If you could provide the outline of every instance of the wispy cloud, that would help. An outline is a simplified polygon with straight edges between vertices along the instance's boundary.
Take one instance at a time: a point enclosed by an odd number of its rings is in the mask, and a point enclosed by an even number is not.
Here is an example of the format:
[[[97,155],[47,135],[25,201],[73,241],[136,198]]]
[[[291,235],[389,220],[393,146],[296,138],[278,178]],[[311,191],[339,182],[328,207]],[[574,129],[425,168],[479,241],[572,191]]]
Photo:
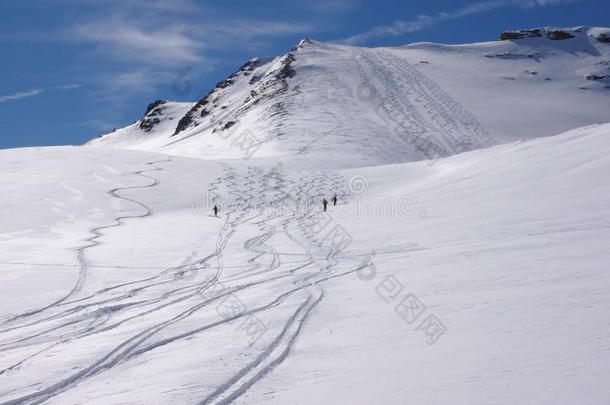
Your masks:
[[[195,86],[199,79],[220,66],[225,58],[231,58],[238,54],[246,53],[250,56],[267,53],[279,36],[308,36],[322,28],[321,16],[327,14],[329,6],[336,13],[349,10],[362,0],[311,0],[312,4],[289,0],[294,7],[299,6],[303,9],[284,18],[279,12],[264,16],[255,16],[248,10],[197,0],[52,0],[55,5],[59,4],[56,23],[43,26],[44,31],[29,30],[15,33],[0,33],[0,41],[22,41],[40,43],[58,43],[64,46],[74,46],[69,73],[86,87],[89,101],[96,104],[95,112],[105,120],[120,122],[132,108],[134,101],[159,96],[160,91],[171,89],[180,72],[188,68],[188,81]],[[37,89],[30,90],[0,97],[1,102],[37,96],[53,89],[49,87]],[[187,97],[197,97],[201,93],[195,92]]]
[[[470,4],[464,7],[447,12],[442,12],[432,15],[421,14],[414,19],[406,21],[397,21],[390,25],[376,27],[364,32],[351,36],[340,41],[340,42],[350,44],[361,44],[371,39],[377,38],[398,36],[423,30],[427,28],[445,21],[457,19],[505,7],[524,7],[528,8],[541,6],[567,4],[576,2],[581,0],[488,0]]]
[[[89,43],[94,45],[96,53],[105,57],[124,62],[134,62],[158,65],[168,65],[184,63],[192,63],[202,61],[199,53],[202,45],[190,35],[189,29],[185,27],[173,26],[148,27],[120,17],[111,17],[111,18],[87,22],[78,24],[68,29],[67,36],[76,41]]]
[[[13,94],[9,95],[0,96],[0,103],[3,103],[9,101],[17,100],[25,98],[33,97],[43,93],[43,89],[30,89],[32,90],[18,92]]]
[[[313,24],[297,21],[267,20],[243,18],[234,15],[230,18],[212,8],[190,0],[99,0],[95,2],[84,0],[87,8],[78,8],[82,15],[62,31],[61,40],[87,45],[90,49],[84,54],[104,66],[89,74],[87,80],[96,89],[93,95],[104,100],[112,99],[114,104],[122,103],[135,94],[154,93],[158,87],[172,81],[177,69],[192,65],[194,74],[200,74],[213,69],[218,63],[218,54],[237,49],[259,51],[269,43],[269,39],[279,35],[310,33],[316,28]]]
[[[82,86],[79,84],[66,84],[68,85],[63,85],[51,87],[50,86],[49,90],[71,90],[80,88]]]
[[[296,21],[250,19],[233,16],[227,18],[224,11],[220,13],[212,8],[190,0],[124,0],[120,2],[109,0],[101,0],[87,5],[97,4],[104,11],[97,13],[85,13],[96,17],[83,16],[80,21],[67,27],[63,35],[65,40],[93,45],[93,53],[107,61],[115,61],[149,67],[167,68],[173,66],[206,62],[211,64],[214,60],[214,51],[232,48],[249,48],[252,42],[261,41],[278,35],[308,33],[315,29],[315,25],[309,23]],[[332,0],[340,3],[344,0]]]
[[[516,0],[514,3],[521,6],[528,7],[542,6],[551,5],[558,5],[563,4],[574,3],[582,0]]]
[[[64,90],[75,89],[81,86],[77,84],[68,84],[70,85],[55,86],[44,89],[39,88],[37,89],[29,89],[31,90],[17,92],[13,94],[8,95],[0,96],[0,103],[11,101],[19,100],[20,99],[34,97],[42,94],[47,91],[52,90]]]

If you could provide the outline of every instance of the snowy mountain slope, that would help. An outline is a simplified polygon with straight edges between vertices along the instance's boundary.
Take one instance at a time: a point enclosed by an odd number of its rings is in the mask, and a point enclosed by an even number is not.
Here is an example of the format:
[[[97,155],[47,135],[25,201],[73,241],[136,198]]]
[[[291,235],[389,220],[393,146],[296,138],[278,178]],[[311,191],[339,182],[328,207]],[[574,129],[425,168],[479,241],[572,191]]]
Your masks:
[[[418,65],[421,70],[451,94],[455,94],[460,103],[473,112],[499,143],[541,136],[546,136],[590,124],[608,122],[607,114],[610,94],[610,48],[607,43],[599,41],[595,36],[610,29],[588,28],[563,29],[575,37],[564,40],[553,40],[543,37],[526,38],[512,41],[500,41],[470,45],[450,46],[431,44],[415,44],[396,51],[400,56],[427,62]],[[447,72],[447,65],[451,65],[451,72]]]
[[[580,126],[609,121],[610,89],[610,45],[605,39],[609,29],[580,27],[569,29],[543,29],[514,34],[525,38],[467,45],[415,44],[397,48],[362,48],[304,40],[286,55],[268,60],[253,59],[225,80],[180,119],[161,131],[148,135],[134,125],[92,141],[96,145],[112,144],[121,147],[209,159],[242,158],[246,149],[248,157],[283,157],[307,163],[313,161],[331,167],[385,164],[434,158],[526,138],[548,136]],[[327,156],[338,149],[347,150],[349,159],[340,163],[327,160]],[[246,141],[257,147],[239,148]]]
[[[292,403],[401,404],[405,402],[445,404],[605,404],[609,394],[610,330],[605,318],[610,302],[607,241],[610,236],[610,186],[602,174],[610,171],[610,124],[587,127],[556,136],[495,146],[429,162],[418,162],[326,172],[315,169],[296,170],[268,159],[215,162],[105,147],[34,148],[0,151],[0,189],[11,198],[2,200],[0,268],[0,404],[91,404]],[[324,216],[319,206],[320,196],[338,192],[341,201]],[[349,235],[339,247],[327,234],[339,226]],[[440,336],[424,324],[433,314],[446,328]],[[212,203],[222,204],[221,219],[209,217]],[[338,162],[349,161],[349,147],[334,153]]]
[[[78,147],[29,148],[0,151],[0,301],[0,404],[340,404],[576,404],[606,405],[610,392],[610,324],[605,321],[610,303],[610,252],[610,185],[604,175],[610,171],[610,122],[609,100],[610,30],[603,28],[549,28],[503,32],[501,41],[465,45],[415,44],[394,48],[360,48],[305,40],[283,57],[250,60],[198,102],[154,101],[136,123]],[[321,200],[336,195],[339,203],[322,212]],[[220,219],[210,214],[213,205],[220,206]]]
[[[111,134],[101,137],[95,139],[89,142],[94,144],[99,142],[108,145],[114,145],[126,148],[145,149],[153,149],[161,147],[166,143],[165,138],[167,134],[173,132],[181,118],[193,107],[194,103],[185,103],[173,102],[162,100],[156,100],[147,107],[143,116],[138,120],[129,126],[124,128],[114,130]]]

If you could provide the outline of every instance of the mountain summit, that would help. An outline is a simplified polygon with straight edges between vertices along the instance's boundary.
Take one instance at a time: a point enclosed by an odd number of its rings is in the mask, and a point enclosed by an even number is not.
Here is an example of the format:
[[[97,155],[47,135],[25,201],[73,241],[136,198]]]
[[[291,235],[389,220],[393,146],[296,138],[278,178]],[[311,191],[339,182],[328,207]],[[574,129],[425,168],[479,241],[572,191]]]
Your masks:
[[[530,137],[548,136],[577,127],[609,120],[610,90],[610,29],[581,27],[568,28],[543,28],[503,32],[499,41],[461,45],[419,43],[393,48],[369,48],[323,43],[305,39],[283,56],[266,59],[254,58],[247,62],[196,103],[156,102],[151,104],[142,118],[130,126],[93,140],[90,144],[110,144],[120,147],[211,159],[243,157],[243,150],[234,146],[246,141],[255,146],[252,156],[324,161],[330,156],[350,163],[371,165],[430,159]]]

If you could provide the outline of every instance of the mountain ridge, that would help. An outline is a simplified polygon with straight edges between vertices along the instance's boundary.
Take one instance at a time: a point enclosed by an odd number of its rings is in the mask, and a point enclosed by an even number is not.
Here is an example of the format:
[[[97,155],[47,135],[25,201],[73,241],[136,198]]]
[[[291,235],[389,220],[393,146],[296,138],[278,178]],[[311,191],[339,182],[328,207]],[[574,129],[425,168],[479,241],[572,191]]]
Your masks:
[[[115,146],[210,159],[243,157],[243,152],[234,146],[238,137],[249,136],[258,147],[253,157],[267,157],[323,160],[323,155],[347,148],[355,161],[376,164],[431,159],[519,139],[520,135],[488,108],[488,102],[497,103],[501,110],[517,112],[533,137],[550,135],[593,123],[610,121],[610,115],[599,107],[610,99],[610,46],[604,41],[610,29],[599,27],[580,27],[568,28],[545,27],[534,29],[503,32],[499,41],[454,45],[427,43],[417,43],[396,47],[363,48],[304,39],[284,55],[266,59],[252,58],[216,86],[198,102],[185,103],[165,102],[150,111],[134,124],[91,141],[91,145],[110,144]],[[557,97],[577,100],[569,106],[559,104]],[[550,114],[560,117],[556,122],[543,122],[542,117]],[[527,106],[522,108],[512,101],[518,99]],[[538,97],[538,106],[531,104]]]

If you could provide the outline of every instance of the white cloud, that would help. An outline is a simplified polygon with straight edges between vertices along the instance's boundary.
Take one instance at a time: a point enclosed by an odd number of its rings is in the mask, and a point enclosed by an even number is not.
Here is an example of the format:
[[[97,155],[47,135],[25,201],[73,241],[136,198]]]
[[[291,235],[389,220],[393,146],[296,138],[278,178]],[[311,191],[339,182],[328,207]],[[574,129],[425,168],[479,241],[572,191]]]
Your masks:
[[[9,95],[0,96],[0,103],[31,97],[36,96],[44,92],[43,91],[42,89],[33,89],[31,90],[19,92]]]
[[[99,102],[106,118],[115,117],[118,121],[126,107],[130,106],[135,97],[151,97],[163,86],[170,87],[177,79],[178,72],[188,68],[190,80],[194,82],[205,72],[212,70],[219,63],[218,56],[228,52],[243,51],[258,53],[270,44],[269,39],[275,36],[310,32],[315,29],[315,25],[297,21],[270,20],[249,18],[247,14],[235,15],[221,7],[216,7],[193,0],[55,0],[69,3],[74,6],[69,23],[60,30],[59,40],[84,46],[85,51],[79,55],[86,70],[81,75],[81,81],[87,84],[92,99]]]
[[[563,4],[574,3],[579,1],[581,0],[519,0],[514,2],[524,7],[546,6],[547,5],[558,5]]]
[[[317,29],[315,24],[302,21],[288,21],[280,19],[263,19],[250,17],[247,10],[239,11],[197,0],[52,0],[69,8],[70,12],[58,16],[56,29],[45,32],[29,32],[7,35],[0,33],[0,41],[50,41],[78,45],[78,55],[72,66],[72,73],[92,91],[92,95],[100,99],[123,102],[135,94],[155,93],[160,86],[171,84],[177,72],[188,67],[195,78],[213,69],[220,62],[219,58],[228,53],[246,52],[252,55],[263,53],[273,43],[270,39],[278,36],[293,35],[306,36]],[[331,0],[334,7],[344,7],[350,0]]]
[[[390,25],[376,27],[372,29],[341,40],[340,42],[351,44],[360,44],[374,38],[397,36],[419,31],[442,22],[481,13],[508,6],[519,7],[531,7],[566,4],[576,2],[581,0],[488,0],[470,4],[464,7],[448,12],[442,12],[432,15],[419,15],[415,19],[407,21],[397,21]]]
[[[55,90],[68,90],[77,89],[81,87],[81,86],[82,85],[73,83],[74,84],[70,84],[57,86],[55,86],[48,89]]]
[[[150,65],[168,65],[198,62],[202,60],[200,54],[201,44],[191,36],[187,27],[174,26],[155,28],[143,26],[119,17],[78,24],[70,28],[67,34],[72,40],[93,43],[96,53],[114,60],[143,63]]]
[[[135,94],[152,92],[156,87],[157,83],[162,82],[170,83],[172,76],[170,73],[149,68],[133,68],[121,72],[102,74],[95,78],[97,89],[91,94],[95,97],[119,102],[125,99],[125,96],[129,97]]]
[[[172,66],[208,62],[213,62],[213,50],[224,50],[229,47],[247,49],[257,41],[270,37],[289,34],[308,33],[315,29],[313,24],[291,21],[250,19],[228,16],[189,0],[99,0],[95,2],[84,2],[89,7],[100,7],[104,12],[92,12],[86,14],[95,14],[95,18],[82,17],[81,21],[67,28],[62,38],[70,41],[87,43],[93,46],[94,54],[106,61],[115,61],[149,67],[167,68]]]
[[[44,89],[32,89],[25,91],[18,92],[13,94],[9,95],[0,96],[0,103],[17,100],[25,98],[28,98],[40,95],[46,91],[53,90],[66,90],[75,89],[81,86],[77,84],[68,84],[70,85],[55,86]]]

